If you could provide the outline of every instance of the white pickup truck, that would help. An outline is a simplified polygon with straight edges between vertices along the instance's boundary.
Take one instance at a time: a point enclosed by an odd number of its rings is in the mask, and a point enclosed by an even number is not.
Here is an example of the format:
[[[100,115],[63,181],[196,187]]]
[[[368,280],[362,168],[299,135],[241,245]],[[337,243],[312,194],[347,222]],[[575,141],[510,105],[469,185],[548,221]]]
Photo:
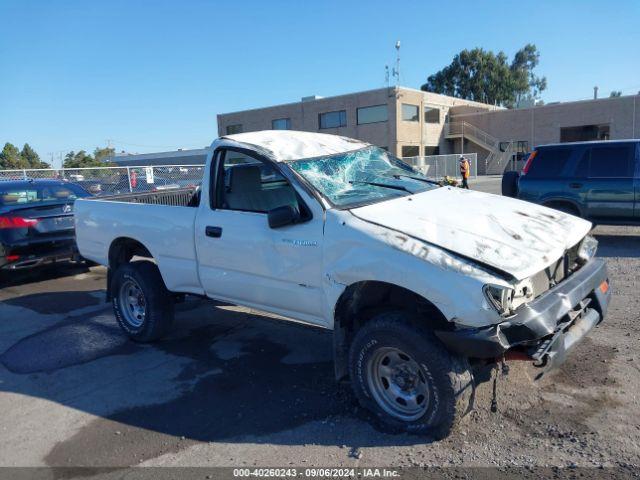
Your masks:
[[[345,137],[293,131],[264,131],[220,137],[212,144],[200,190],[76,200],[75,212],[77,241],[81,256],[108,266],[107,298],[111,300],[119,324],[135,341],[157,341],[173,322],[173,302],[189,293],[273,313],[333,330],[336,377],[350,382],[359,401],[393,429],[445,436],[468,409],[474,384],[470,364],[515,358],[530,359],[545,370],[561,363],[570,349],[604,318],[610,297],[605,261],[594,258],[598,242],[588,234],[592,224],[574,216],[514,199],[439,185],[380,148]]]

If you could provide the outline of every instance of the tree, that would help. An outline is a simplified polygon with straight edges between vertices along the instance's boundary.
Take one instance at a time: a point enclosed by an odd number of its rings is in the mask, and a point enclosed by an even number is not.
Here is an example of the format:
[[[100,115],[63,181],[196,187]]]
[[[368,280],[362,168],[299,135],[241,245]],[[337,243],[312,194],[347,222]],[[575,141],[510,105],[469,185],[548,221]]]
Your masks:
[[[66,154],[63,164],[63,168],[105,167],[114,165],[108,161],[115,153],[115,149],[106,147],[104,148],[100,148],[96,147],[94,150],[94,155],[88,154],[84,149],[77,152],[72,151]]]
[[[110,147],[100,148],[96,147],[94,151],[94,156],[95,160],[99,161],[108,162],[115,154],[115,149]]]
[[[621,97],[622,95],[622,91],[612,91],[610,94],[610,98]]]
[[[537,98],[542,91],[546,89],[546,78],[536,76],[533,72],[539,61],[539,53],[534,44],[527,44],[514,55],[513,61],[509,64],[507,55],[502,52],[495,54],[480,48],[462,51],[454,57],[452,63],[436,73],[428,77],[427,82],[421,86],[422,90],[490,104],[496,104],[506,106],[513,106],[519,101],[527,97]]]
[[[510,67],[511,75],[513,79],[515,89],[516,101],[519,101],[528,96],[534,99],[538,98],[541,92],[545,90],[547,86],[546,77],[538,77],[533,72],[534,68],[539,64],[539,53],[534,44],[528,44],[520,50],[515,55]]]
[[[0,155],[0,168],[5,169],[18,169],[29,168],[29,164],[23,159],[18,148],[11,144],[12,143],[6,142],[3,149]]]
[[[77,168],[92,167],[103,166],[102,162],[101,162],[93,157],[84,150],[81,150],[77,153],[73,151],[69,152],[65,157],[63,164],[63,168]]]
[[[51,166],[45,162],[41,161],[39,156],[32,148],[28,143],[25,143],[21,152],[20,151],[20,155],[25,162],[29,165],[29,168],[48,168]]]

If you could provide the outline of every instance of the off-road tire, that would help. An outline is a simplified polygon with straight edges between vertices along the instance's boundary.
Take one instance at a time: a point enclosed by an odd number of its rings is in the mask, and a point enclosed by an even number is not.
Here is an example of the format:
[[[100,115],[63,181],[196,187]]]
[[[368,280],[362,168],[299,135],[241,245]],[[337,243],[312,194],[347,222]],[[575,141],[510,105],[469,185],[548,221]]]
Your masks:
[[[349,366],[351,383],[355,394],[361,405],[373,413],[386,430],[430,435],[435,438],[445,438],[468,411],[473,390],[473,380],[467,359],[450,354],[443,345],[428,328],[420,326],[420,319],[415,318],[409,313],[401,311],[379,313],[358,331],[351,345],[349,355]],[[374,361],[375,351],[382,348],[395,348],[407,353],[419,366],[428,386],[428,407],[420,418],[410,421],[398,418],[385,411],[373,395],[371,389],[375,388],[367,377],[368,362]]]
[[[170,330],[174,317],[174,304],[172,294],[167,289],[156,264],[148,261],[135,261],[120,266],[113,275],[111,292],[113,292],[112,301],[114,313],[119,325],[132,340],[139,342],[152,342],[161,338]],[[127,317],[123,311],[126,305],[121,305],[119,292],[121,287],[128,280],[133,280],[140,288],[144,296],[145,304],[145,315],[141,325],[134,325],[127,321]]]

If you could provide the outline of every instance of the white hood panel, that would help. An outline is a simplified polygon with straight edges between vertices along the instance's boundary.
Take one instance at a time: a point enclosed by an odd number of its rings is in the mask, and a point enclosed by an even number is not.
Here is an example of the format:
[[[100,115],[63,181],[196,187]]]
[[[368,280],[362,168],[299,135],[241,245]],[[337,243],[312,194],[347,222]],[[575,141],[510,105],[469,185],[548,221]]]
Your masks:
[[[450,187],[444,187],[411,196],[399,198],[354,209],[352,213],[362,219],[384,226],[475,260],[506,272],[521,280],[541,271],[559,259],[567,249],[578,243],[591,230],[591,224],[583,219],[535,204],[496,195]]]

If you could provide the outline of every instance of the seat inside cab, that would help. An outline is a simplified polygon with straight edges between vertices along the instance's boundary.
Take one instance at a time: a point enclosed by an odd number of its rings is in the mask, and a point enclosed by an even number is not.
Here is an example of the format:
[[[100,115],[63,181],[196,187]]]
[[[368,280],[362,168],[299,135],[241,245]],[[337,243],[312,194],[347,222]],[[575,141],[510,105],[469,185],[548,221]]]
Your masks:
[[[269,165],[254,161],[250,163],[238,163],[233,165],[225,166],[225,194],[223,207],[233,210],[249,211],[266,213],[277,207],[288,205],[298,208],[298,204],[295,191],[283,176]]]

